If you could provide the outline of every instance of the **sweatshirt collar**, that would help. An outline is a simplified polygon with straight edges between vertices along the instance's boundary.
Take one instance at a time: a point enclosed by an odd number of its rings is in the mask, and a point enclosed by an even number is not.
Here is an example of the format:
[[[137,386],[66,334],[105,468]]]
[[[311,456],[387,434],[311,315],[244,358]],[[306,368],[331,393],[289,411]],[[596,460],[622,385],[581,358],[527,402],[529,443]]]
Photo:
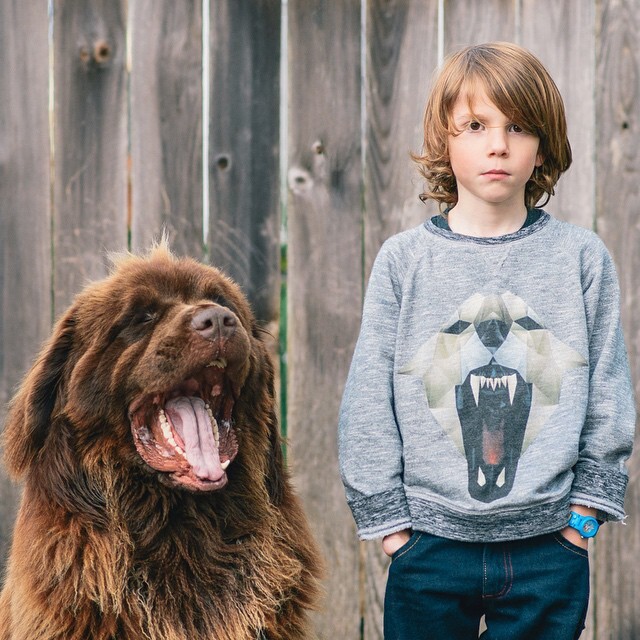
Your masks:
[[[539,210],[540,214],[539,218],[530,225],[524,226],[517,231],[509,234],[493,237],[477,237],[460,234],[454,232],[449,229],[444,229],[435,225],[432,219],[425,221],[424,225],[427,231],[433,234],[453,241],[483,245],[495,245],[502,244],[522,239],[540,230],[546,226],[552,217],[543,210]]]

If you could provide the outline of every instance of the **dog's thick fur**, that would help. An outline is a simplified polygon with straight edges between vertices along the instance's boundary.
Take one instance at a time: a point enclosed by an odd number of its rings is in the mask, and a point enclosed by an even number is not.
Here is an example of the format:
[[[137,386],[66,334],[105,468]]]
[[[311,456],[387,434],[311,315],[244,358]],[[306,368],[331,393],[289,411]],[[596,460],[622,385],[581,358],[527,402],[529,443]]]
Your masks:
[[[301,640],[310,634],[305,611],[317,603],[320,559],[284,467],[275,410],[273,368],[248,305],[237,286],[217,270],[188,259],[177,259],[162,242],[144,257],[120,256],[110,277],[85,289],[62,317],[10,405],[4,433],[5,462],[13,477],[24,480],[24,492],[16,524],[4,589],[0,597],[0,640]],[[182,419],[197,426],[179,428]],[[181,401],[194,408],[179,409]]]

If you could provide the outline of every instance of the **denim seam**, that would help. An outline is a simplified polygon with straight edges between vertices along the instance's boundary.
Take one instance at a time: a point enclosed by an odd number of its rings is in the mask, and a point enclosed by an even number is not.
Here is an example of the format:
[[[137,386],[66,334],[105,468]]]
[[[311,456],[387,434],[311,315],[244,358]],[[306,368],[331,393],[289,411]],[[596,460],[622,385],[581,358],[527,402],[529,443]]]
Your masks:
[[[416,537],[412,544],[407,548],[401,551],[393,560],[397,560],[408,552],[415,547],[415,546],[422,536],[422,533],[419,533]]]
[[[503,564],[505,579],[504,585],[501,591],[495,594],[483,594],[483,599],[499,598],[507,595],[510,591],[513,585],[513,569],[510,552],[503,552]],[[483,559],[485,578],[485,585],[487,581],[487,564],[486,559]]]
[[[557,543],[565,549],[580,557],[584,559],[588,558],[588,551],[586,550],[582,553],[576,549],[575,549],[564,543],[561,534],[554,534],[553,538]]]

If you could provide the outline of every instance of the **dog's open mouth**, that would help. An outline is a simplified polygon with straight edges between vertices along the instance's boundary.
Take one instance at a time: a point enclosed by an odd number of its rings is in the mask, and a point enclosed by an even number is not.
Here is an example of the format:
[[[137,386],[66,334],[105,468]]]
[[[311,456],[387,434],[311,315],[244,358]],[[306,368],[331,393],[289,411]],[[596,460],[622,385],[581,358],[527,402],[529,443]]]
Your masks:
[[[176,386],[161,393],[155,393],[138,398],[130,405],[129,414],[133,436],[137,451],[146,463],[154,469],[166,474],[174,482],[189,489],[203,491],[218,490],[227,484],[227,469],[238,452],[238,443],[232,426],[231,415],[236,395],[226,374],[227,361],[218,357],[199,372],[189,377]]]
[[[456,403],[468,465],[470,495],[478,501],[491,502],[508,494],[513,485],[531,407],[532,384],[526,382],[518,370],[501,365],[492,359],[489,363],[472,370],[461,385],[456,385]]]

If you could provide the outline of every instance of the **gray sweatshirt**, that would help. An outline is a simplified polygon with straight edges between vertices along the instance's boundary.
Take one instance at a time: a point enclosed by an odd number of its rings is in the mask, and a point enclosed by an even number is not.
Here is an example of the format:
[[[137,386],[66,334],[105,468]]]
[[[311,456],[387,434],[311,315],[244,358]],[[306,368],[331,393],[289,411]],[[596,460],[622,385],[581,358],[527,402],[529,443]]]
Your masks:
[[[409,527],[456,540],[487,542],[524,538],[556,531],[566,526],[570,503],[595,507],[606,520],[623,520],[627,473],[625,465],[634,441],[635,411],[628,361],[620,324],[618,283],[612,258],[595,233],[557,220],[543,212],[537,221],[512,234],[495,238],[473,238],[439,228],[431,221],[386,240],[373,266],[364,304],[362,324],[341,405],[339,429],[339,459],[346,495],[362,539],[377,538]]]

